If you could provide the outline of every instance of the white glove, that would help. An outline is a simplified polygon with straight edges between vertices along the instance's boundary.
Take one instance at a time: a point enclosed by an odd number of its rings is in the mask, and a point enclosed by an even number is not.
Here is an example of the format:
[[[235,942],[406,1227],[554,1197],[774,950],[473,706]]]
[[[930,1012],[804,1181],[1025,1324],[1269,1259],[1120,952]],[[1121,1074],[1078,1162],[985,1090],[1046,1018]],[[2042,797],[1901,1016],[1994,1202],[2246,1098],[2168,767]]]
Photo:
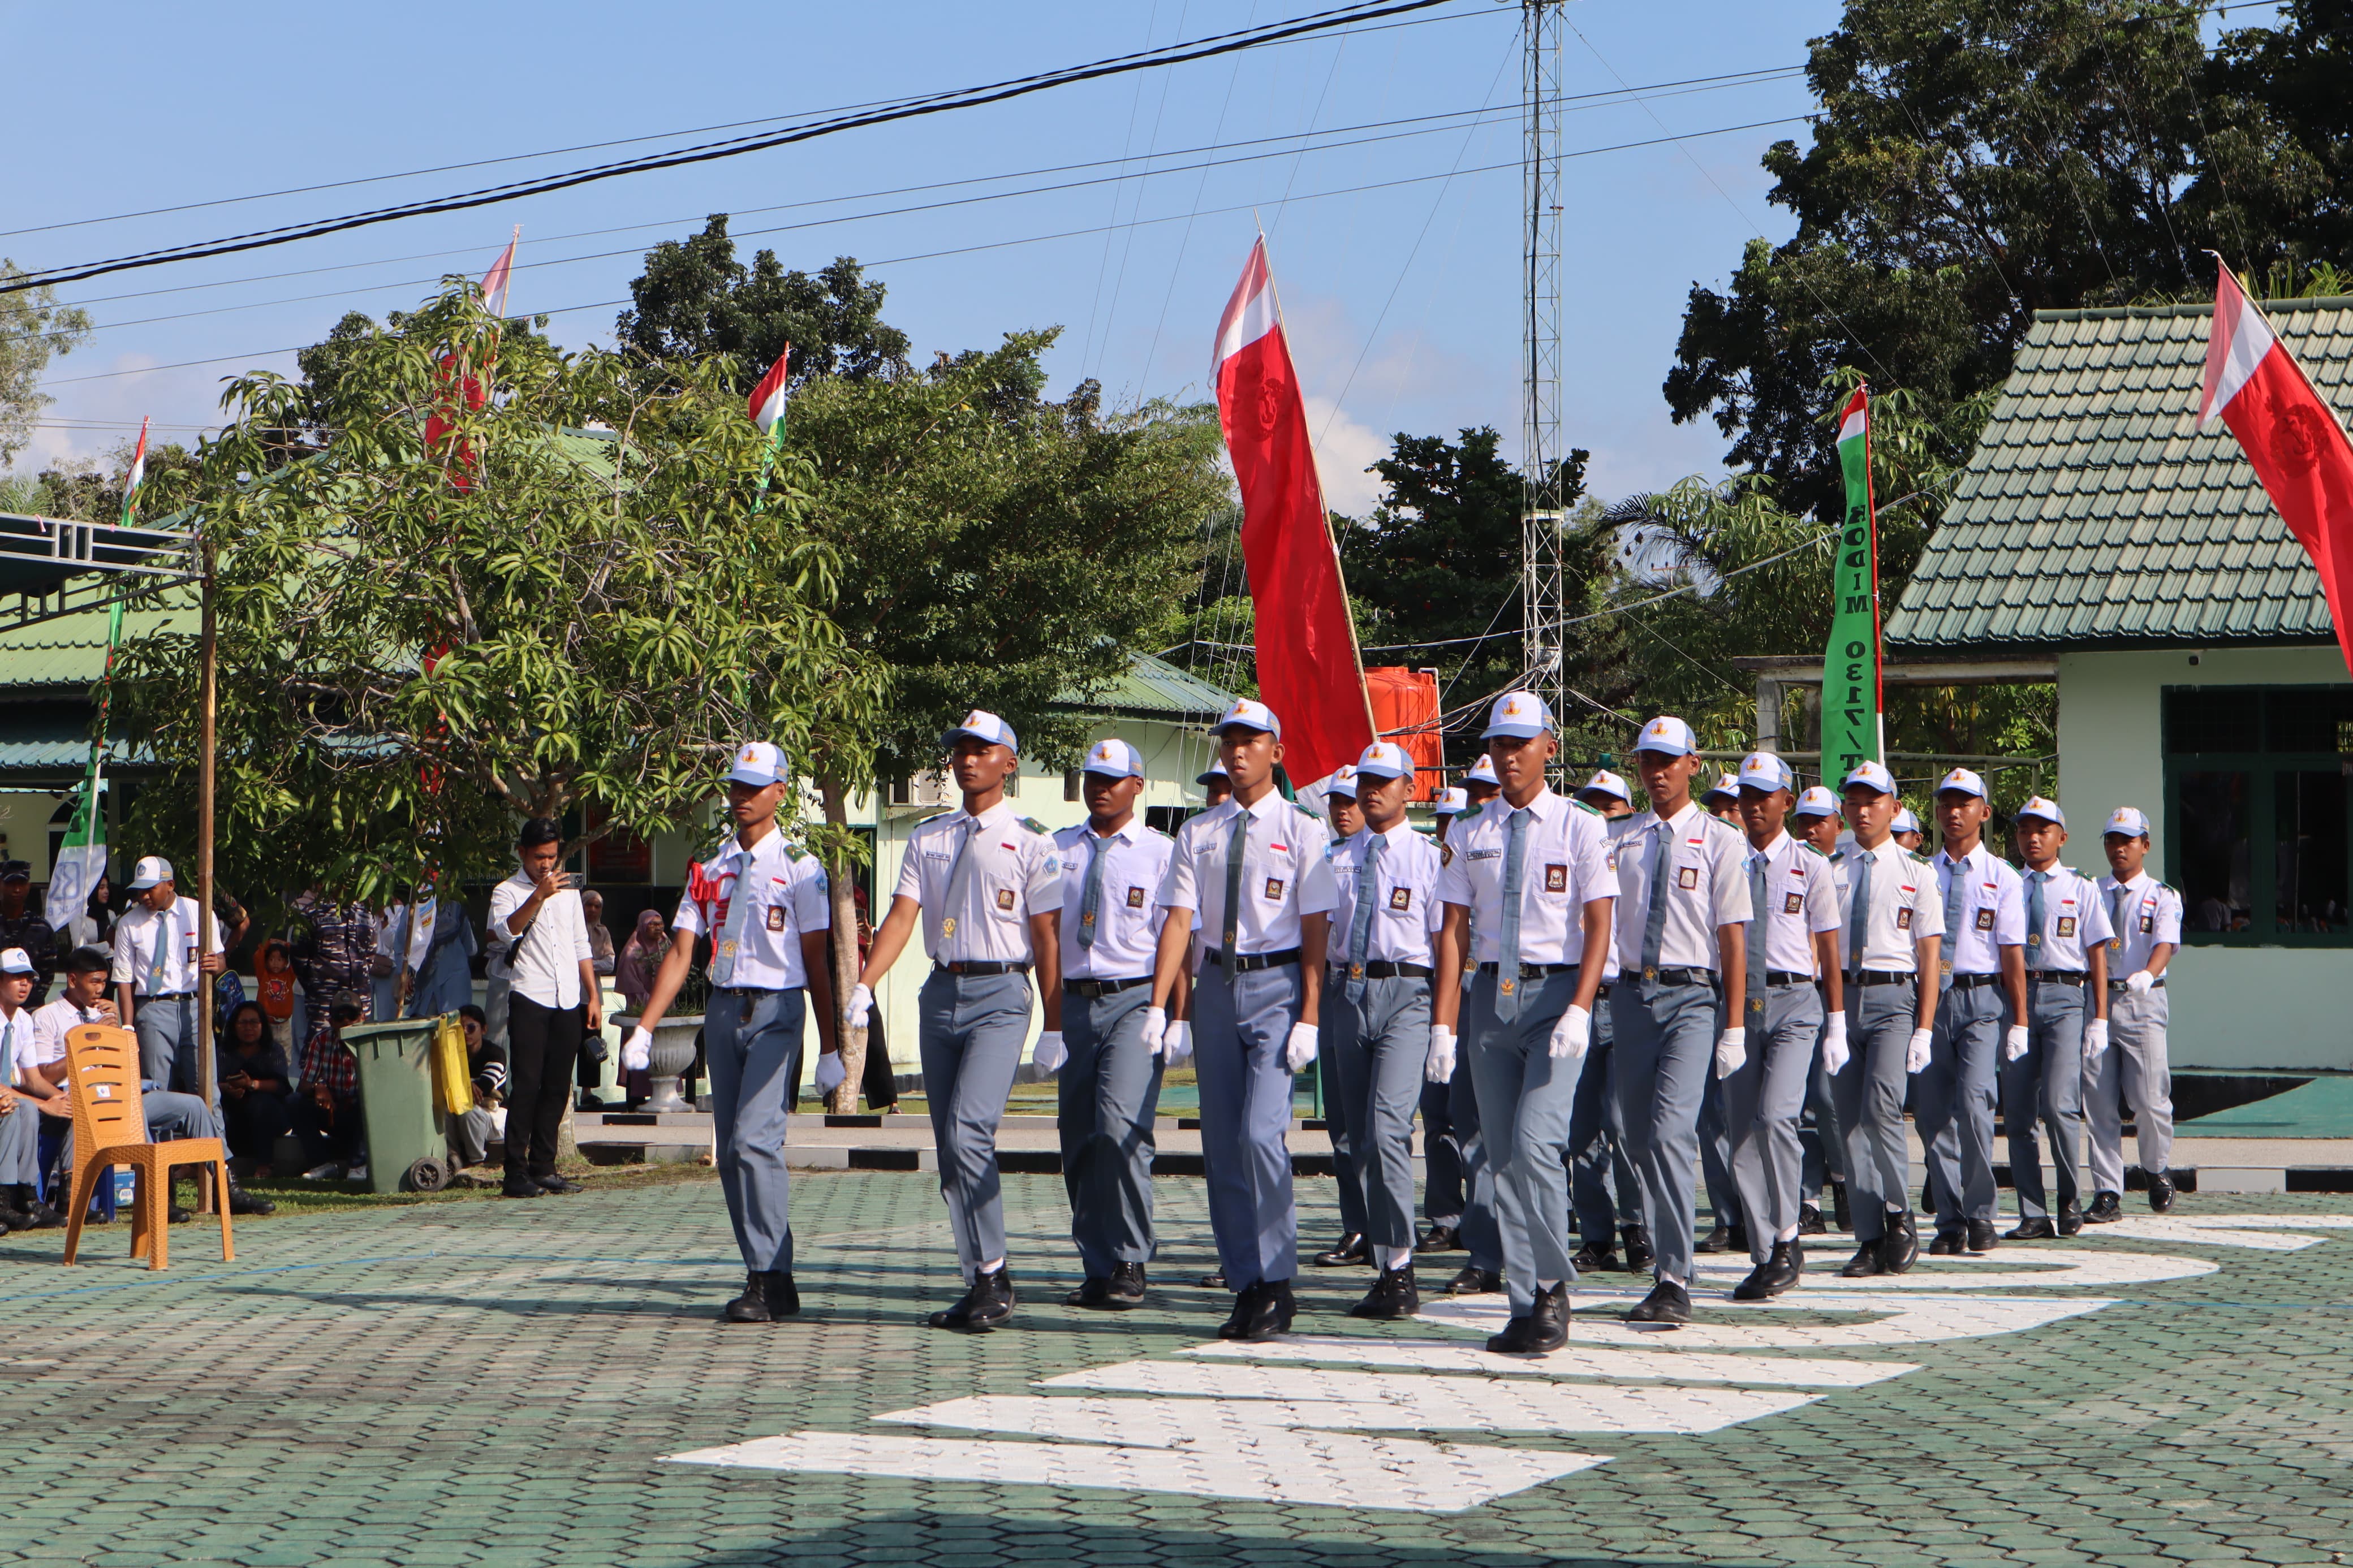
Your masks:
[[[1830,1014],[1821,1045],[1821,1061],[1826,1073],[1833,1075],[1843,1069],[1852,1057],[1847,1042],[1847,1015],[1841,1011]]]
[[[1162,1056],[1168,1025],[1166,1009],[1159,1006],[1147,1006],[1141,1037],[1145,1047],[1155,1056]]]
[[[2134,994],[2144,994],[2154,987],[2156,977],[2151,972],[2145,969],[2133,973],[2125,982],[2126,989]]]
[[[1425,1080],[1434,1085],[1450,1083],[1456,1066],[1457,1046],[1455,1032],[1449,1026],[1432,1025],[1425,1069]]]
[[[849,999],[847,1016],[849,1026],[853,1028],[867,1027],[874,998],[871,989],[861,982],[855,986]]]
[[[1168,1026],[1163,1038],[1162,1057],[1166,1068],[1175,1068],[1189,1058],[1193,1052],[1189,1021],[1179,1020]]]
[[[834,1090],[843,1083],[847,1076],[846,1068],[838,1050],[820,1054],[814,1071],[814,1085],[820,1097],[829,1097]]]
[[[1060,1030],[1041,1031],[1033,1049],[1033,1062],[1039,1071],[1050,1074],[1055,1071],[1068,1060],[1068,1052]]]
[[[1718,1079],[1725,1079],[1739,1069],[1746,1060],[1745,1025],[1725,1027],[1715,1050],[1715,1064]]]
[[[619,1064],[623,1069],[634,1071],[649,1069],[650,1065],[650,1047],[652,1037],[649,1030],[642,1026],[632,1027],[622,1047]]]
[[[1592,1027],[1591,1015],[1588,1010],[1572,1004],[1566,1009],[1549,1037],[1548,1053],[1552,1058],[1575,1062],[1583,1060],[1590,1043]]]
[[[2084,1061],[2095,1061],[2109,1046],[2109,1019],[2096,1018],[2085,1024],[2082,1045],[2082,1056]]]
[[[1295,1075],[1303,1071],[1315,1061],[1319,1051],[1319,1032],[1316,1025],[1303,1022],[1293,1025],[1287,1038],[1284,1059],[1288,1070]]]
[[[2023,1057],[2029,1048],[2031,1038],[2031,1030],[2029,1026],[2013,1025],[2007,1028],[2002,1054],[2006,1062],[2013,1062]]]
[[[1906,1074],[1917,1074],[1929,1064],[1933,1029],[1921,1028],[1914,1030],[1907,1047],[1905,1062]]]

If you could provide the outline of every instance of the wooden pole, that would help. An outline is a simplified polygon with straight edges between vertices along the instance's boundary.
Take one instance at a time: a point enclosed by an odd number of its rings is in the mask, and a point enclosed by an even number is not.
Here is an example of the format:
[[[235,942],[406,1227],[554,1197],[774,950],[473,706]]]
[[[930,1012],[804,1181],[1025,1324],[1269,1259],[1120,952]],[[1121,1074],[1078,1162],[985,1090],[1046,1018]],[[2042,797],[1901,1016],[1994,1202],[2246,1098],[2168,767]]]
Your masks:
[[[216,1072],[213,1029],[214,993],[212,977],[204,973],[201,961],[213,953],[215,896],[214,868],[216,710],[216,654],[214,554],[209,541],[200,543],[202,556],[200,655],[200,745],[197,817],[198,951],[200,959],[196,988],[200,1094],[208,1107],[216,1101]],[[199,1179],[199,1195],[215,1203],[226,1202],[226,1194],[214,1193],[208,1172]]]

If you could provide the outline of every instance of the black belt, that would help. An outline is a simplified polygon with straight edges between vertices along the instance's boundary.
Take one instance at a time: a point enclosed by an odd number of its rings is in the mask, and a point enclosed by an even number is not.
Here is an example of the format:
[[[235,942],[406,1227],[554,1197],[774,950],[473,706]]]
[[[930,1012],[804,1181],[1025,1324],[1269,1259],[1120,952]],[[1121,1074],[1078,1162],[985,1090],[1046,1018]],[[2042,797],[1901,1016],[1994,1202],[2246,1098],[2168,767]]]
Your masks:
[[[1560,974],[1574,974],[1581,966],[1577,963],[1537,964],[1522,963],[1518,970],[1518,977],[1524,981]],[[1477,969],[1481,974],[1493,974],[1500,972],[1500,964],[1494,962],[1485,962],[1478,964]]]
[[[2088,975],[2084,971],[2035,971],[2030,970],[2027,974],[2030,981],[2080,986],[2085,983]]]
[[[1715,972],[1703,968],[1661,968],[1644,970],[1641,976],[1643,980],[1662,984],[1679,985],[1707,985],[1713,987],[1721,984]]]
[[[762,987],[726,985],[714,988],[721,994],[744,997],[755,997],[804,989],[804,987]]]
[[[989,976],[1018,973],[1026,975],[1031,967],[1028,963],[1011,962],[979,962],[965,961],[935,963],[935,970],[955,975]]]
[[[1352,978],[1382,979],[1401,977],[1415,978],[1430,978],[1435,973],[1431,966],[1391,961],[1368,961],[1361,966],[1361,973],[1353,973],[1348,966],[1332,965],[1330,972],[1332,980],[1337,984]]]
[[[1207,961],[1237,973],[1247,973],[1299,963],[1302,957],[1302,949],[1296,947],[1256,954],[1242,954],[1229,956],[1220,949],[1208,950]]]
[[[2129,977],[2119,979],[2113,978],[2108,981],[2108,984],[2111,989],[2123,989],[2127,988]],[[2152,988],[2163,988],[2168,983],[2162,975],[2152,980]]]
[[[1949,990],[1962,990],[1978,988],[2000,984],[2002,977],[1996,973],[1968,973],[1950,974],[1945,978],[1946,988]]]
[[[1917,976],[1915,973],[1866,970],[1848,973],[1847,984],[1865,986],[1914,983]]]
[[[1150,983],[1154,976],[1145,975],[1123,979],[1109,979],[1067,978],[1062,982],[1066,993],[1086,998],[1099,998]]]
[[[1767,974],[1767,986],[1778,987],[1812,985],[1815,982],[1813,976],[1792,972],[1768,971]]]

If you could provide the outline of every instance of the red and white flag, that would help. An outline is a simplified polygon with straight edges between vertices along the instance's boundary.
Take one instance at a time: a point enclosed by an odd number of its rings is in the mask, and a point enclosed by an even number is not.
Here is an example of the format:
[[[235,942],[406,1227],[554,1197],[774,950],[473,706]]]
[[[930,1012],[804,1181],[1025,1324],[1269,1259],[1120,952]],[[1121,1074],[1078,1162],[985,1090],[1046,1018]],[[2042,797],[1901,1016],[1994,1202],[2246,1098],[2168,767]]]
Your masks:
[[[2346,606],[2353,598],[2353,448],[2341,420],[2317,391],[2257,307],[2246,299],[2228,267],[2221,265],[2199,416],[2201,428],[2219,417],[2229,426],[2258,475],[2270,500],[2316,565],[2343,655],[2353,668],[2353,626],[2348,626]]]
[[[1294,781],[1318,781],[1357,758],[1377,737],[1352,621],[1318,477],[1299,384],[1280,317],[1263,239],[1260,237],[1220,321],[1212,356],[1222,428],[1243,502],[1242,544],[1255,613],[1255,648],[1261,697],[1282,721],[1285,770]]]
[[[790,346],[787,342],[775,363],[756,384],[748,400],[748,415],[764,435],[779,441],[786,404]]]
[[[480,289],[485,310],[494,317],[504,318],[510,282],[520,237],[520,224],[514,226],[511,241],[482,279]]]

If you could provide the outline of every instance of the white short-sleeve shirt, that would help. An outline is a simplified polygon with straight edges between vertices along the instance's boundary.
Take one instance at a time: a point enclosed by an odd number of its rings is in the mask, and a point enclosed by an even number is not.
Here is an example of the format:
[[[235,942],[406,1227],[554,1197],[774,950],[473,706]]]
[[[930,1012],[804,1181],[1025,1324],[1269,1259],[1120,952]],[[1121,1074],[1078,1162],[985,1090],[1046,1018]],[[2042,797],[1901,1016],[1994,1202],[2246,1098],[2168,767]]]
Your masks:
[[[196,939],[199,907],[195,900],[183,896],[160,913],[141,903],[134,904],[114,929],[111,983],[131,984],[139,998],[192,994],[198,989]],[[212,952],[223,952],[226,946],[218,916],[214,917]]]
[[[1247,814],[1235,946],[1242,956],[1285,951],[1301,945],[1302,916],[1330,913],[1337,899],[1325,853],[1331,833],[1324,820],[1271,791],[1247,808],[1232,798],[1189,819],[1180,828],[1157,901],[1163,908],[1195,910],[1204,951],[1223,948],[1229,853],[1237,817]]]
[[[1437,843],[1403,822],[1381,836],[1367,827],[1328,847],[1327,859],[1335,889],[1328,955],[1333,965],[1350,963],[1363,864],[1372,840],[1380,837],[1386,845],[1373,871],[1372,909],[1365,956],[1367,961],[1409,963],[1434,968],[1433,936],[1442,924],[1442,904],[1438,893],[1443,858]]]
[[[2111,873],[2097,879],[2097,892],[2112,923],[2107,977],[2116,983],[2148,967],[2156,944],[2181,945],[2183,901],[2179,893],[2144,870],[2128,882],[2119,882]]]
[[[1892,836],[1872,850],[1852,844],[1838,855],[1841,896],[1840,952],[1843,972],[1852,977],[1859,970],[1906,973],[1917,973],[1917,942],[1923,936],[1942,936],[1942,917],[1936,876],[1927,859],[1904,848]],[[1870,908],[1864,914],[1863,952],[1859,957],[1853,951],[1854,921],[1852,902],[1864,858],[1872,859]]]
[[[1939,960],[1948,972],[1957,973],[1991,973],[2000,971],[2000,946],[2024,946],[2026,934],[2022,881],[2014,868],[1997,857],[1981,841],[1958,862],[1940,848],[1931,861],[1937,883],[1937,897],[1930,929],[1940,936],[1946,933],[1957,870],[1960,890],[1958,933]]]
[[[2089,954],[2094,945],[2108,941],[2113,934],[2105,904],[2093,880],[2074,869],[2055,865],[2043,887],[2043,916],[2041,931],[2026,930],[2025,962],[2029,971],[2087,972]],[[2021,875],[2021,906],[2031,904],[2032,871]]]
[[[1060,859],[1051,835],[1039,823],[1016,816],[1013,806],[1002,799],[976,817],[961,808],[923,820],[911,833],[893,897],[913,898],[920,905],[926,947],[935,963],[1035,963],[1029,918],[1061,909]],[[959,852],[971,858],[957,908],[948,907]]]
[[[18,1081],[19,1075],[34,1070],[39,1062],[34,1009],[20,1008],[0,1019],[0,1067],[5,1067],[10,1085]]]
[[[1663,821],[1652,811],[1640,814],[1618,847],[1620,899],[1615,918],[1616,941],[1622,972],[1640,973],[1651,897],[1650,864],[1655,846],[1659,854],[1666,908],[1657,963],[1663,968],[1719,969],[1718,927],[1752,919],[1746,872],[1746,841],[1738,829],[1703,810],[1695,802],[1687,802],[1682,811]]]
[[[712,856],[694,866],[672,921],[673,929],[691,938],[709,934],[712,939],[711,983],[718,987],[786,991],[806,986],[808,978],[801,942],[803,935],[830,930],[828,879],[819,862],[773,828],[748,850],[732,835]]]
[[[1525,809],[1519,912],[1520,962],[1525,964],[1572,964],[1581,963],[1584,943],[1583,910],[1589,900],[1618,898],[1620,886],[1609,871],[1609,841],[1603,819],[1591,808],[1546,789],[1531,799]],[[1449,837],[1453,852],[1442,870],[1440,886],[1442,901],[1470,910],[1475,933],[1474,963],[1502,962],[1504,887],[1514,808],[1500,795],[1485,804],[1475,816],[1459,817]]]
[[[98,1008],[84,1010],[62,995],[32,1012],[34,1059],[28,1064],[19,1058],[16,1066],[19,1072],[28,1066],[40,1068],[64,1059],[67,1054],[66,1037],[69,1029],[83,1024],[102,1022],[106,1015]]]
[[[1815,936],[1837,929],[1841,916],[1834,866],[1819,850],[1784,832],[1762,852],[1765,858],[1765,908],[1755,911],[1749,941],[1757,941],[1761,929],[1767,970],[1820,977]]]
[[[1166,917],[1156,899],[1176,847],[1175,840],[1133,816],[1111,835],[1098,835],[1085,822],[1058,830],[1053,837],[1060,864],[1062,917],[1060,923],[1060,972],[1065,979],[1123,980],[1151,976],[1155,966],[1158,937]],[[1091,945],[1082,947],[1080,939],[1087,928],[1085,898],[1091,863],[1100,856],[1102,866]]]

